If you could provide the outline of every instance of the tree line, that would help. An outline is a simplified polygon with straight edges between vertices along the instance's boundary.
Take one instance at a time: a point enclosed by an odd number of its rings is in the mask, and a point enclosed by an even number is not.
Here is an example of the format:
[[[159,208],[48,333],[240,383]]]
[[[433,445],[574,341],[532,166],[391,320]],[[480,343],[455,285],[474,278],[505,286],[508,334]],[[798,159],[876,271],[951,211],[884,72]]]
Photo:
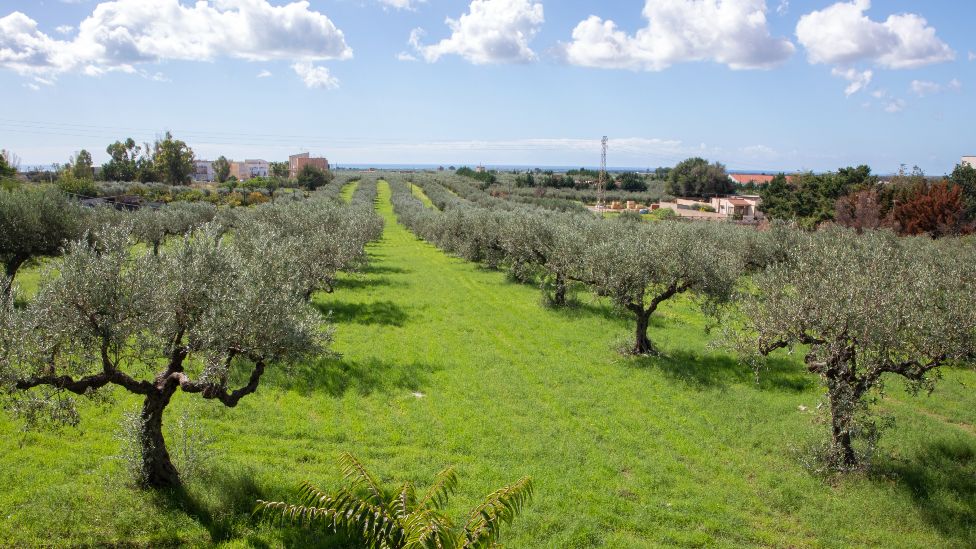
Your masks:
[[[181,200],[192,201],[203,200],[234,205],[248,205],[262,202],[279,188],[300,188],[313,191],[330,183],[335,178],[333,173],[307,164],[292,178],[287,162],[270,162],[268,175],[241,181],[231,173],[231,162],[223,155],[213,162],[214,180],[224,192],[189,188],[195,172],[195,153],[185,142],[176,138],[168,131],[164,136],[152,143],[139,144],[132,138],[116,141],[105,148],[110,159],[96,170],[90,151],[82,149],[63,164],[55,164],[52,172],[32,171],[23,175],[30,181],[55,183],[66,192],[85,197],[114,196],[121,194],[147,196],[164,201]],[[16,185],[17,168],[8,159],[11,155],[4,150],[0,162],[0,179],[8,189]],[[169,187],[181,187],[177,192],[170,192]]]
[[[888,228],[902,235],[928,235],[934,237],[972,233],[976,226],[976,169],[966,164],[958,164],[949,175],[936,178],[928,177],[917,166],[910,171],[902,167],[897,175],[886,179],[873,174],[868,166],[850,167],[823,174],[803,173],[787,177],[781,174],[758,190],[763,202],[761,208],[769,219],[795,220],[802,226],[811,228],[827,222],[833,222],[858,230]]]

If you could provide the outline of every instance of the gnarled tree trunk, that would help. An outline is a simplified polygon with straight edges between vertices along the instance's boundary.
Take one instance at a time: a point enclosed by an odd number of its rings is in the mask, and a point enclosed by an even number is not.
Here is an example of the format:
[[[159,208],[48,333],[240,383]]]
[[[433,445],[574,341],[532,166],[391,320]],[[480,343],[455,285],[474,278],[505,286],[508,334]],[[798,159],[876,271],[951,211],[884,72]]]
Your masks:
[[[27,258],[19,256],[15,256],[8,261],[5,265],[5,271],[7,279],[0,289],[3,293],[2,296],[9,296],[12,290],[15,276],[19,269],[27,260]]]
[[[647,334],[651,312],[648,310],[642,310],[640,311],[635,311],[637,319],[636,326],[636,336],[635,345],[633,349],[633,353],[639,355],[657,355],[658,351],[650,341]]]
[[[555,291],[554,292],[553,304],[560,306],[566,305],[566,281],[562,275],[557,274],[555,278],[554,287]]]
[[[852,442],[852,433],[855,427],[855,408],[857,404],[858,398],[855,394],[855,389],[843,379],[827,379],[828,389],[828,395],[831,417],[831,449],[837,462],[847,470],[857,465],[857,459]]]
[[[179,486],[181,482],[179,475],[169,456],[162,430],[164,411],[175,391],[175,387],[165,387],[162,391],[146,396],[141,415],[141,429],[140,438],[142,458],[143,480],[147,486],[158,488],[172,487]]]

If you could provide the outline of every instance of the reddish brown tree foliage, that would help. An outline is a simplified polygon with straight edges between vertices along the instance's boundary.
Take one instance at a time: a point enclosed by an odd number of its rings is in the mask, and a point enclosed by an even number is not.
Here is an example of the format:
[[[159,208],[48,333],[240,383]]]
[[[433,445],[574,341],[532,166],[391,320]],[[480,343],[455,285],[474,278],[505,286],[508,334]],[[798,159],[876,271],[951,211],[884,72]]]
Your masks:
[[[966,234],[972,231],[972,225],[966,221],[966,210],[960,186],[942,182],[921,190],[907,201],[894,207],[894,217],[895,227],[901,235],[914,235],[927,234],[934,238],[952,235]]]
[[[882,226],[884,219],[881,202],[876,189],[866,189],[852,193],[837,200],[835,204],[835,219],[837,223],[843,226],[856,229],[859,234],[866,229],[876,229]]]

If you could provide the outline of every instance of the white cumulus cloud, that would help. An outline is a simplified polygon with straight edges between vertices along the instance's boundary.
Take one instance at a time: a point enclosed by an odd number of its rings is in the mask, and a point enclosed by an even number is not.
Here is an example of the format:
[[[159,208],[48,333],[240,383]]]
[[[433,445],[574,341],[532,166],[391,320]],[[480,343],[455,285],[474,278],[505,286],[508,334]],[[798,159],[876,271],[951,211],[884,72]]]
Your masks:
[[[850,96],[865,89],[870,83],[873,77],[873,71],[869,70],[861,71],[851,68],[844,70],[835,68],[831,70],[833,75],[847,80],[849,84],[845,90],[845,95]]]
[[[293,69],[302,80],[308,88],[329,89],[337,89],[339,86],[339,80],[332,76],[330,72],[326,67],[318,66],[308,62],[300,62],[292,65]]]
[[[617,23],[593,15],[578,24],[572,34],[572,42],[561,45],[561,52],[566,61],[572,64],[589,67],[660,71],[678,63],[694,61],[712,61],[727,65],[733,69],[767,69],[783,62],[793,54],[795,47],[788,39],[772,36],[767,25],[765,0],[646,0],[642,14],[649,24],[632,35],[618,28]]]
[[[446,23],[451,30],[451,36],[431,45],[423,45],[420,41],[425,31],[415,28],[408,43],[428,62],[435,62],[445,55],[457,55],[472,63],[479,64],[504,63],[522,63],[536,60],[537,56],[529,44],[544,22],[544,11],[541,3],[528,0],[472,0],[468,12],[455,19],[447,18]]]
[[[268,70],[262,70],[257,74],[257,78],[267,78],[272,76],[272,73]]]
[[[885,68],[896,69],[907,69],[953,60],[956,53],[936,35],[936,30],[922,17],[916,14],[907,13],[890,15],[885,21],[874,21],[864,14],[871,6],[870,0],[853,0],[849,2],[838,2],[822,10],[814,11],[801,17],[796,28],[796,34],[799,41],[807,50],[809,62],[816,64],[850,65],[859,62],[871,62]]]
[[[50,78],[67,71],[95,75],[110,71],[138,72],[135,66],[167,60],[183,60],[194,61],[233,58],[251,61],[288,60],[305,63],[333,59],[349,59],[353,54],[343,34],[326,15],[312,10],[306,0],[275,6],[265,0],[211,0],[185,5],[179,0],[113,0],[99,3],[88,17],[79,24],[77,33],[72,40],[57,40],[39,30],[37,22],[19,11],[0,19],[0,66],[23,74]]]

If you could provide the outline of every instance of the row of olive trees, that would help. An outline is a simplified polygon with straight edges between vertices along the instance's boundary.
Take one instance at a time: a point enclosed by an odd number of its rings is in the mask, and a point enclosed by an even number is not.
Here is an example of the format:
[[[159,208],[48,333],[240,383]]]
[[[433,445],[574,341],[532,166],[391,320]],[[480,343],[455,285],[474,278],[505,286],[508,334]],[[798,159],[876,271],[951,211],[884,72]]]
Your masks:
[[[196,225],[152,253],[133,252],[135,226],[143,216],[104,216],[109,222],[87,229],[87,236],[70,240],[61,256],[52,261],[36,295],[24,305],[16,305],[16,285],[0,300],[0,403],[28,422],[77,423],[76,398],[97,396],[112,386],[143,397],[140,430],[142,480],[151,487],[174,486],[181,481],[167,451],[162,429],[164,412],[177,390],[233,407],[258,389],[266,369],[326,353],[332,333],[319,312],[309,303],[313,290],[330,287],[336,272],[361,266],[367,241],[377,238],[383,222],[369,209],[344,207],[326,198],[267,204],[236,215],[227,223],[212,221]],[[232,238],[221,236],[232,226]]]
[[[725,321],[726,344],[741,353],[752,365],[761,365],[761,358],[779,349],[804,346],[808,370],[820,377],[826,388],[831,420],[831,459],[838,468],[851,468],[858,462],[854,441],[871,434],[857,418],[871,392],[880,389],[886,374],[902,376],[916,388],[930,387],[939,366],[973,361],[976,351],[976,248],[964,240],[937,242],[923,238],[898,238],[888,232],[857,233],[839,228],[812,233],[781,225],[763,233],[726,224],[634,223],[529,211],[499,211],[476,207],[456,198],[435,200],[445,211],[426,209],[403,182],[392,183],[397,217],[420,237],[466,259],[509,269],[518,279],[541,279],[553,303],[564,304],[569,283],[579,282],[631,312],[636,323],[633,353],[658,353],[647,333],[650,318],[664,301],[686,293],[706,310]],[[423,185],[431,199],[441,192],[436,185]]]
[[[440,201],[433,199],[439,191],[435,185],[425,184],[424,189],[435,203],[452,204],[443,211],[427,210],[402,182],[394,182],[394,203],[399,219],[421,237],[450,252],[469,260],[507,269],[519,280],[541,280],[552,304],[564,305],[570,283],[584,283],[599,295],[608,296],[618,305],[634,314],[636,325],[633,352],[637,354],[657,354],[648,336],[649,319],[662,302],[681,294],[690,293],[709,306],[730,300],[755,246],[748,245],[754,233],[731,224],[647,223],[608,222],[593,217],[540,211],[526,208],[503,211],[475,207],[459,199]]]

